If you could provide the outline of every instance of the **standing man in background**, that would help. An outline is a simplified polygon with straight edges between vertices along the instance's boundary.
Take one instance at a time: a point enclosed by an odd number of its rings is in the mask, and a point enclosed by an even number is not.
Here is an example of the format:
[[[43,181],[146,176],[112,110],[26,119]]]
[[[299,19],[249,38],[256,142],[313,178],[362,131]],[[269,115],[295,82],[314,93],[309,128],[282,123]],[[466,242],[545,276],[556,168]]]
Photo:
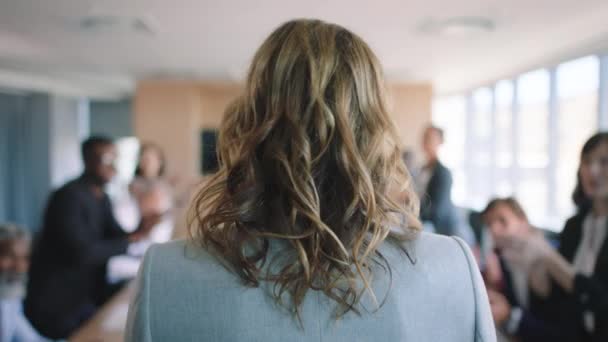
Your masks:
[[[436,233],[446,235],[454,235],[458,229],[458,221],[455,209],[451,199],[452,177],[451,173],[440,161],[438,157],[439,148],[444,143],[444,135],[443,130],[435,126],[428,126],[423,133],[422,146],[426,161],[423,167],[419,170],[417,182],[417,189],[421,200],[420,211],[421,220],[425,223],[431,223]]]
[[[84,173],[78,178],[66,184],[51,195],[47,207],[39,240],[34,248],[27,297],[25,303],[25,311],[34,326],[42,333],[52,338],[66,338],[94,314],[97,309],[118,289],[108,284],[106,278],[106,264],[111,257],[127,253],[131,244],[145,238],[153,227],[161,219],[156,215],[143,218],[134,233],[126,234],[115,220],[109,199],[103,188],[115,176],[116,149],[111,139],[103,137],[91,137],[82,144],[82,156],[85,167]]]

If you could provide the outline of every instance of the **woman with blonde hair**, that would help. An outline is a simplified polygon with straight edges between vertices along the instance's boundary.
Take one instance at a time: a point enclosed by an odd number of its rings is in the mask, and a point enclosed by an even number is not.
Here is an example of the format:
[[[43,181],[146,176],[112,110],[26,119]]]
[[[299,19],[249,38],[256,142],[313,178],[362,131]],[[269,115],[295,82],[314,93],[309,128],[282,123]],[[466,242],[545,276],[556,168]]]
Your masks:
[[[191,239],[152,247],[148,252],[139,274],[136,297],[130,306],[127,341],[377,341],[495,341],[494,329],[483,283],[471,253],[462,240],[419,233],[418,201],[411,188],[409,176],[402,162],[396,129],[387,111],[381,67],[366,42],[342,27],[316,20],[292,20],[280,26],[266,39],[253,58],[243,94],[228,108],[220,129],[218,148],[221,169],[198,194],[191,209]]]

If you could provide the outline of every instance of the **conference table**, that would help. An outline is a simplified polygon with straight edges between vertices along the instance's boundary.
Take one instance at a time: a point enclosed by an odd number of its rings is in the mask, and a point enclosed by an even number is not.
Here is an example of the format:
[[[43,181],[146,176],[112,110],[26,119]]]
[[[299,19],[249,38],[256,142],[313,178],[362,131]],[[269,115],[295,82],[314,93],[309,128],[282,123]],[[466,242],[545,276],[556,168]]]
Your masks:
[[[121,290],[109,301],[103,305],[101,309],[86,323],[69,338],[69,342],[122,342],[124,339],[124,334],[129,302],[134,294],[134,283],[132,282]]]
[[[122,342],[124,338],[125,325],[127,320],[128,308],[130,302],[135,293],[135,283],[134,279],[141,260],[129,257],[117,256],[109,261],[109,272],[115,275],[115,280],[130,279],[128,284],[118,292],[107,302],[102,306],[96,314],[73,334],[68,340],[71,342]]]
[[[116,294],[106,303],[102,307],[97,313],[71,336],[67,341],[74,342],[121,342],[124,340],[125,326],[127,320],[128,306],[135,293],[135,283],[132,281]],[[125,258],[118,257],[115,266],[111,272],[116,274],[118,279],[134,279],[139,263],[135,263]],[[177,227],[186,227],[186,224],[180,221],[175,227],[172,239],[184,239],[187,235],[186,229],[177,229]],[[181,215],[180,217],[185,217],[185,215]]]

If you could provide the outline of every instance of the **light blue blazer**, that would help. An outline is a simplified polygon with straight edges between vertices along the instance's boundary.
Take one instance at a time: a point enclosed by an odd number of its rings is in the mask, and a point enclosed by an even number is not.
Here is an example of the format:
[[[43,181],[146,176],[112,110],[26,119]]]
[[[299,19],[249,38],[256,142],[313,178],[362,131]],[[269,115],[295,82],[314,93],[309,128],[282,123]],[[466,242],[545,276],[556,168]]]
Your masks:
[[[492,342],[497,340],[485,288],[474,258],[465,243],[459,239],[424,233],[405,245],[405,252],[386,243],[379,249],[391,265],[392,279],[383,270],[377,270],[373,286],[378,302],[385,301],[378,310],[368,295],[362,302],[368,311],[361,314],[350,313],[338,320],[333,319],[335,304],[317,291],[308,291],[301,309],[302,326],[273,301],[268,292],[272,285],[250,288],[244,286],[236,275],[228,271],[206,252],[182,240],[151,247],[147,253],[137,280],[137,293],[130,306],[125,341],[149,342],[154,341],[202,341],[225,342],[233,341],[294,342],[326,341],[339,342],[365,341],[460,342]]]

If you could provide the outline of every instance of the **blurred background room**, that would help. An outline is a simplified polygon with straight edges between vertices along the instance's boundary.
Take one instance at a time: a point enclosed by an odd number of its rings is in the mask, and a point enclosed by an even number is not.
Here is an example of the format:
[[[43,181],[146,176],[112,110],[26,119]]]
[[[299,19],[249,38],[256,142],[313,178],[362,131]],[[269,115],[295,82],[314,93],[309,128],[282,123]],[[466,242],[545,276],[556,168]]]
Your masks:
[[[123,335],[131,282],[148,245],[188,236],[186,213],[195,190],[217,170],[216,135],[226,106],[239,94],[256,47],[277,25],[292,18],[318,18],[345,26],[369,42],[384,68],[392,114],[403,144],[404,157],[422,200],[422,218],[428,230],[464,238],[479,257],[481,266],[487,261],[487,238],[482,212],[492,198],[515,197],[532,225],[555,244],[567,219],[577,212],[571,197],[576,185],[581,150],[587,138],[608,127],[608,2],[604,0],[570,0],[506,1],[488,0],[367,1],[321,0],[296,1],[112,0],[0,0],[0,224],[6,225],[6,241],[13,241],[17,227],[26,234],[31,257],[28,283],[23,317],[35,332],[52,339],[119,341]],[[58,325],[47,320],[57,302],[45,300],[49,294],[32,283],[62,272],[71,262],[67,256],[96,259],[94,274],[93,286],[105,286],[86,306],[74,303],[77,313],[62,331],[52,329]],[[91,256],[97,242],[86,237],[66,245],[52,231],[70,217],[80,217],[91,210],[102,215],[100,239],[123,239]],[[84,205],[81,183],[87,181],[100,204]],[[436,173],[436,163],[442,166],[444,181]],[[74,224],[74,230],[88,226],[85,220]],[[71,289],[66,272],[62,289]],[[69,205],[83,205],[82,213]]]

